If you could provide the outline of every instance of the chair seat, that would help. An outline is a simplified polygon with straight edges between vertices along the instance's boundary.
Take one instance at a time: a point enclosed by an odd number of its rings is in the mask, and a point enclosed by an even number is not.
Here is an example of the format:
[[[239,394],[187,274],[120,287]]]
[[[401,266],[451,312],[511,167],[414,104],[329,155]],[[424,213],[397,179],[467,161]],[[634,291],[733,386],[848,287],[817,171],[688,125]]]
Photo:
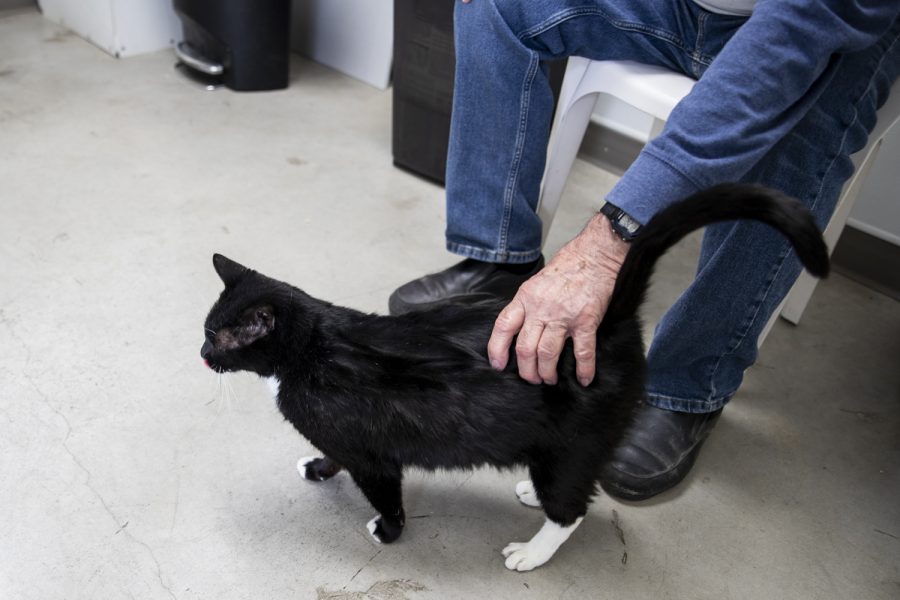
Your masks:
[[[694,79],[662,67],[648,65],[630,61],[595,61],[577,57],[570,59],[576,63],[567,67],[567,71],[572,68],[583,71],[573,98],[573,102],[586,94],[608,94],[658,119],[666,120],[677,103],[689,93],[696,82]]]

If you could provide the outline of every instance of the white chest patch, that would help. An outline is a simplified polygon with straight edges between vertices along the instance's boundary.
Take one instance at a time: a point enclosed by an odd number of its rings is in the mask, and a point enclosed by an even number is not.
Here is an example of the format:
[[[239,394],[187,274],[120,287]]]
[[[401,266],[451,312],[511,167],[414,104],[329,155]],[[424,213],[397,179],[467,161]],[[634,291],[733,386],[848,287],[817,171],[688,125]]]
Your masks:
[[[274,376],[266,378],[266,382],[269,389],[275,402],[278,403],[278,396],[280,389],[280,381]]]

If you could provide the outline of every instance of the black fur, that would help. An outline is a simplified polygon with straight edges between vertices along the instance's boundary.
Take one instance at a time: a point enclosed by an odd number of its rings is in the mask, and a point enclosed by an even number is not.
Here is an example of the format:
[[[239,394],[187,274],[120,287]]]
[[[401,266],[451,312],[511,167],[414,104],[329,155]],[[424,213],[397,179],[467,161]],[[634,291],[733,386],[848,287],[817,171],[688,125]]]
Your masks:
[[[370,315],[317,300],[298,289],[241,266],[218,254],[213,262],[226,287],[207,318],[203,357],[218,371],[247,370],[280,379],[278,406],[286,419],[328,457],[306,465],[306,478],[324,480],[345,468],[381,516],[374,533],[385,543],[397,539],[405,523],[400,488],[404,466],[418,466],[426,469],[527,466],[541,505],[550,520],[566,527],[585,514],[600,470],[621,438],[643,394],[645,363],[640,324],[636,316],[656,259],[686,233],[712,222],[737,218],[757,219],[775,226],[791,240],[808,270],[820,276],[828,271],[828,258],[824,242],[809,213],[798,203],[761,187],[724,186],[697,194],[654,217],[627,256],[597,339],[597,377],[587,389],[578,384],[570,340],[559,362],[559,383],[552,386],[528,384],[518,376],[514,353],[506,370],[498,373],[489,366],[485,350],[493,324],[503,305],[495,302],[448,306],[396,317]]]

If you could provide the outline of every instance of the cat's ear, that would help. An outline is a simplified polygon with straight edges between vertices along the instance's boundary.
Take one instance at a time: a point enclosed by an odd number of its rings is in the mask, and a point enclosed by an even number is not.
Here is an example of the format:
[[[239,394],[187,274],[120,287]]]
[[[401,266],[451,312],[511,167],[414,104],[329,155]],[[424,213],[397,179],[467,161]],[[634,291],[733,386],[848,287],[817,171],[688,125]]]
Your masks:
[[[248,346],[272,332],[275,327],[275,320],[273,307],[269,305],[262,305],[246,309],[238,325],[227,329],[218,341],[219,346],[223,349],[231,350]]]
[[[249,269],[220,254],[214,254],[213,259],[213,263],[215,270],[226,286],[231,286]]]
[[[273,307],[269,305],[262,305],[250,309],[245,313],[245,317],[239,328],[242,330],[242,338],[246,340],[246,344],[252,343],[270,333],[275,328],[275,320]]]

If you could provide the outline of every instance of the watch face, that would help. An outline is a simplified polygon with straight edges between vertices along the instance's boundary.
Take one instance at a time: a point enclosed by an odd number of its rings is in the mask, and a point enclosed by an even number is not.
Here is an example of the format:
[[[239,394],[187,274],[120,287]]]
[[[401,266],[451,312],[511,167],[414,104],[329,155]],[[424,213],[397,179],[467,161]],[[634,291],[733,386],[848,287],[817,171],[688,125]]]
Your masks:
[[[621,209],[607,202],[601,207],[600,212],[607,216],[617,234],[627,241],[633,239],[642,227],[640,223],[631,217]]]
[[[619,220],[619,224],[630,234],[634,234],[640,229],[641,225],[627,214],[623,212],[620,215]]]

